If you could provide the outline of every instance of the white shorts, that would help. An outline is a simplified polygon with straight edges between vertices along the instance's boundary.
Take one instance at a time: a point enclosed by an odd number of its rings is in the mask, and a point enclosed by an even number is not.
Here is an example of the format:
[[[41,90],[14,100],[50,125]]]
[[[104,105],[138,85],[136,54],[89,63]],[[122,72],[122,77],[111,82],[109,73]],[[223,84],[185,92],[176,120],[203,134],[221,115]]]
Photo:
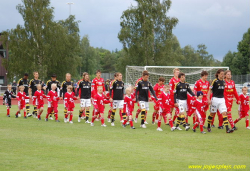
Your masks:
[[[29,99],[25,99],[25,103],[28,104],[29,103]]]
[[[211,113],[216,113],[217,111],[218,109],[220,113],[227,112],[226,104],[225,103],[225,99],[223,98],[219,98],[213,97],[211,101],[210,110]]]
[[[118,109],[116,108],[122,109],[124,106],[124,100],[114,100],[113,103],[113,109]]]
[[[91,105],[91,99],[79,99],[81,100],[80,105],[80,107],[90,107]]]
[[[182,100],[176,99],[177,103],[178,103],[179,113],[182,113],[188,111],[187,106],[187,100]]]
[[[149,111],[149,103],[144,101],[139,101],[140,108],[143,109],[147,109],[145,110]]]

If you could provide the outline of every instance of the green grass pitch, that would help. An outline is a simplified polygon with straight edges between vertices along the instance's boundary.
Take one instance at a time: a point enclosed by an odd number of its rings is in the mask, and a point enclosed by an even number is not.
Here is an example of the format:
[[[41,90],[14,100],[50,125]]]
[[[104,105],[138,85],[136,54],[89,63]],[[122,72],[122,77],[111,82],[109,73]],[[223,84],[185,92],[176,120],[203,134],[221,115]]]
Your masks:
[[[17,105],[11,108],[11,118],[6,117],[6,107],[1,105],[0,110],[0,171],[27,170],[112,170],[167,170],[172,171],[203,170],[201,169],[189,169],[189,165],[232,165],[246,165],[245,170],[250,170],[250,130],[245,129],[245,120],[240,121],[237,125],[238,130],[231,134],[226,134],[224,130],[213,128],[212,133],[202,134],[197,130],[196,134],[192,130],[186,131],[177,131],[171,132],[169,126],[162,124],[163,133],[156,131],[157,125],[151,125],[151,118],[153,107],[151,102],[147,121],[149,122],[146,129],[139,128],[139,123],[135,124],[136,129],[133,130],[129,127],[123,128],[120,124],[117,110],[116,117],[115,127],[111,127],[106,118],[107,117],[108,105],[106,105],[105,118],[106,128],[100,126],[100,121],[95,123],[94,128],[83,122],[77,123],[79,104],[77,104],[74,113],[73,124],[63,123],[63,107],[60,103],[59,110],[59,116],[60,124],[53,121],[45,122],[46,104],[41,122],[32,117],[24,120],[22,112],[22,118],[15,118],[14,115],[17,109]],[[237,105],[233,106],[233,119],[237,118]],[[214,124],[218,125],[217,116]],[[192,123],[192,117],[188,120]]]

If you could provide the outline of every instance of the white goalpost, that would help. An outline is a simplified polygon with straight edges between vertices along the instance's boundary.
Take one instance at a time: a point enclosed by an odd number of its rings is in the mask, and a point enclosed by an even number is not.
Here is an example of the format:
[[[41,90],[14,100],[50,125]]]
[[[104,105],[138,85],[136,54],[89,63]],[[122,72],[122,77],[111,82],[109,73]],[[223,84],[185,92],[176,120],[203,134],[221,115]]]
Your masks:
[[[192,66],[144,66],[126,66],[126,84],[130,85],[134,85],[137,79],[141,77],[144,70],[146,70],[149,72],[150,76],[149,75],[149,80],[152,84],[153,85],[157,83],[159,78],[159,77],[163,77],[166,79],[166,83],[170,82],[169,81],[173,76],[173,69],[175,68],[179,68],[181,72],[185,73],[186,77],[186,81],[190,84],[194,84],[199,78],[200,80],[200,73],[204,70],[208,72],[209,73],[208,77],[208,81],[213,79],[215,78],[215,74],[218,69],[223,69],[228,71],[229,67],[212,67]]]

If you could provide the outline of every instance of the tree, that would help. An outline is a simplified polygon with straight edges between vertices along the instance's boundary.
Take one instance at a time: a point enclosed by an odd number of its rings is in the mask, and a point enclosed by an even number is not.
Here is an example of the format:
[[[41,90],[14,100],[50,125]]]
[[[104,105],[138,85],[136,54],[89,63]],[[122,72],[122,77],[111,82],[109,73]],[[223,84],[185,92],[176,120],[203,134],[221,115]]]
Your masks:
[[[53,13],[54,8],[50,7],[50,1],[48,0],[39,1],[29,0],[22,0],[22,4],[18,4],[17,7],[18,12],[22,15],[24,22],[24,27],[18,24],[16,28],[7,31],[6,36],[10,51],[9,61],[4,61],[4,67],[8,69],[8,77],[18,76],[22,76],[24,72],[32,73],[34,71],[38,71],[43,79],[51,76],[49,74],[56,73],[59,79],[63,79],[65,76],[65,71],[69,72],[74,75],[76,74],[76,69],[79,62],[79,57],[78,55],[80,38],[79,33],[78,21],[75,21],[75,17],[70,15],[68,19],[56,22],[52,19],[54,18]]]
[[[178,23],[178,19],[169,17],[166,14],[170,8],[171,4],[171,0],[136,0],[138,6],[131,6],[128,10],[124,11],[121,17],[121,29],[118,35],[118,37],[123,46],[124,51],[127,53],[125,57],[128,60],[122,60],[125,62],[124,65],[128,64],[139,65],[152,65],[163,64],[158,61],[165,61],[170,58],[167,54],[171,53],[172,47],[171,40],[173,37],[172,30],[176,25]]]

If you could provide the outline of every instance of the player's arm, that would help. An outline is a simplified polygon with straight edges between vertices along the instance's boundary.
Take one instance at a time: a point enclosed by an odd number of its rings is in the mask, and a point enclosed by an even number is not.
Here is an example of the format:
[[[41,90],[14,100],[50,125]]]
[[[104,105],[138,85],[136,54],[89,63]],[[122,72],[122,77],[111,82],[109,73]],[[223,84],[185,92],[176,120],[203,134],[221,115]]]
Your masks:
[[[152,94],[156,100],[157,102],[158,100],[156,96],[155,91],[154,91],[152,86],[151,85],[150,83],[149,88],[149,89]]]
[[[21,79],[20,78],[17,84],[17,93],[19,91],[19,87],[21,83]]]
[[[140,87],[140,83],[138,83],[136,87],[136,93],[135,91],[136,101],[140,100],[139,99],[138,94]]]
[[[29,87],[29,97],[32,98],[32,88],[33,84],[32,80],[30,80]]]
[[[110,87],[110,102],[113,102],[113,90],[115,85],[114,82],[116,81],[113,81]]]
[[[190,88],[189,84],[187,84],[187,91],[191,94],[189,95],[195,96],[195,95]]]
[[[196,81],[194,87],[194,93],[197,94],[198,81]]]
[[[236,103],[239,104],[240,104],[239,100],[239,96],[235,87],[235,83],[234,85],[234,95],[236,99]]]

